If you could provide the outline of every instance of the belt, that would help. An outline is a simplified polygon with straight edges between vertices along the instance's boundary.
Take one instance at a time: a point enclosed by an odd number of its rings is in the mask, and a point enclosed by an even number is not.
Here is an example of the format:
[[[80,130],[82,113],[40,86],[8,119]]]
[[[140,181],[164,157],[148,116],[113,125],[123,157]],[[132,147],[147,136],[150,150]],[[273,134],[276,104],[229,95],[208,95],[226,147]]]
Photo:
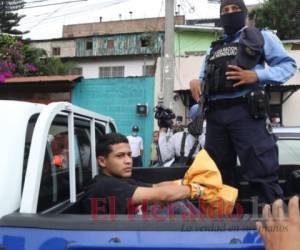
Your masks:
[[[239,97],[230,99],[223,99],[211,101],[208,102],[208,108],[211,109],[224,109],[229,108],[236,105],[244,103],[247,103],[247,97],[243,96]]]

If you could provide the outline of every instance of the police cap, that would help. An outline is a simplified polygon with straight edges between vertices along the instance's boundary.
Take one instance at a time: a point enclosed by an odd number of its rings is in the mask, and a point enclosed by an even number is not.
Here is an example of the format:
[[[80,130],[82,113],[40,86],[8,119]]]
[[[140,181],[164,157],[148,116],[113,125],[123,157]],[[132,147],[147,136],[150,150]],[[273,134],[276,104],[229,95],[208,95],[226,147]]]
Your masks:
[[[256,28],[247,28],[242,31],[239,42],[240,44],[237,56],[237,65],[245,69],[251,69],[255,67],[259,62],[263,53],[264,41],[264,39],[262,35],[260,30]]]

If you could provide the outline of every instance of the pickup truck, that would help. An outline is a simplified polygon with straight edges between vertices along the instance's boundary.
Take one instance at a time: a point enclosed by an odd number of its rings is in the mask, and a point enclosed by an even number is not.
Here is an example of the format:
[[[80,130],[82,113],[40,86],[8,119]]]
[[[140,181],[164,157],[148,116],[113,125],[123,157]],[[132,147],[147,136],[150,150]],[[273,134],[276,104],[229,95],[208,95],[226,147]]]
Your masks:
[[[262,241],[255,229],[255,222],[259,217],[259,209],[254,198],[250,196],[249,185],[242,177],[242,168],[237,166],[237,172],[239,183],[239,206],[230,218],[174,216],[159,216],[152,214],[138,216],[116,215],[98,216],[94,214],[89,215],[80,213],[80,201],[85,186],[98,173],[95,149],[97,138],[100,134],[117,131],[116,126],[112,118],[89,111],[65,102],[52,103],[47,105],[13,101],[0,101],[0,114],[1,118],[0,133],[0,249],[4,250],[89,249],[264,249]],[[134,168],[134,178],[151,183],[181,178],[186,170],[185,167],[160,167],[156,168]],[[280,171],[280,182],[284,189],[286,198],[299,191],[300,161],[296,164],[282,165]]]

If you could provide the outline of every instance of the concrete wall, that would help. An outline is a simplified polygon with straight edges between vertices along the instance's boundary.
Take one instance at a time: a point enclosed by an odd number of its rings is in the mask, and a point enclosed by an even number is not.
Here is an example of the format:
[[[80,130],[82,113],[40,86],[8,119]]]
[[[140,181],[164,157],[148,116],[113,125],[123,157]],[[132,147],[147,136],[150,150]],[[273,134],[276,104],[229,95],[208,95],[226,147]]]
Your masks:
[[[99,76],[99,67],[110,66],[124,66],[125,68],[125,77],[139,76],[143,76],[143,66],[146,65],[154,65],[155,62],[152,56],[146,56],[145,58],[139,57],[131,58],[133,57],[126,57],[104,58],[99,58],[92,60],[89,59],[85,60],[86,59],[82,60],[76,62],[76,67],[80,67],[83,69],[82,74],[85,78],[98,78]]]
[[[75,41],[73,40],[64,40],[60,41],[46,41],[40,42],[42,41],[36,42],[31,42],[30,44],[32,47],[39,48],[46,50],[48,56],[52,56],[52,48],[57,47],[59,47],[61,50],[61,54],[57,57],[74,57],[75,55]]]
[[[200,66],[204,60],[205,56],[188,56],[184,57],[175,57],[175,75],[174,90],[189,90],[189,81],[199,76]],[[163,74],[161,71],[161,58],[158,58],[155,76],[155,91],[154,102],[157,103],[158,101],[158,97],[163,89],[161,89]],[[175,95],[173,106],[173,109],[176,115],[180,115],[184,118],[186,118],[188,113],[188,109],[184,106],[182,101],[179,97]],[[156,127],[156,120],[155,125]]]
[[[164,31],[165,23],[165,17],[154,17],[156,18],[151,18],[135,19],[115,21],[86,23],[81,24],[63,25],[63,37],[78,37],[96,35],[103,35],[131,33],[144,32],[151,32]],[[175,24],[184,24],[185,19],[184,16],[175,16]]]
[[[124,78],[102,79],[85,79],[76,85],[72,91],[72,103],[77,105],[97,112],[111,117],[114,119],[117,125],[118,131],[126,135],[130,134],[132,126],[136,124],[140,129],[140,134],[144,141],[145,156],[144,159],[144,166],[148,166],[149,162],[150,146],[152,141],[153,121],[154,120],[153,113],[154,78],[148,77],[138,77],[134,78]],[[136,104],[140,104],[148,104],[148,116],[138,116],[136,113]]]

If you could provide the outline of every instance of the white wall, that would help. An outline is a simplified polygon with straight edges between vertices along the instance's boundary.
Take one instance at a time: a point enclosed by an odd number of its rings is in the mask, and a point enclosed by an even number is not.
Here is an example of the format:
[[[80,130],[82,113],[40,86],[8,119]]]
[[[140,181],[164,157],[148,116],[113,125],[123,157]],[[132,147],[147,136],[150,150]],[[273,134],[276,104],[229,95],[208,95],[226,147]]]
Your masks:
[[[143,66],[146,65],[152,65],[154,64],[154,60],[149,58],[144,59],[138,58],[134,58],[134,59],[126,57],[122,57],[122,59],[115,59],[111,58],[95,60],[91,61],[77,62],[76,65],[78,67],[82,67],[83,71],[82,72],[84,78],[98,78],[99,74],[99,67],[112,66],[123,66],[125,67],[124,71],[125,77],[134,76],[142,76],[143,74]]]

